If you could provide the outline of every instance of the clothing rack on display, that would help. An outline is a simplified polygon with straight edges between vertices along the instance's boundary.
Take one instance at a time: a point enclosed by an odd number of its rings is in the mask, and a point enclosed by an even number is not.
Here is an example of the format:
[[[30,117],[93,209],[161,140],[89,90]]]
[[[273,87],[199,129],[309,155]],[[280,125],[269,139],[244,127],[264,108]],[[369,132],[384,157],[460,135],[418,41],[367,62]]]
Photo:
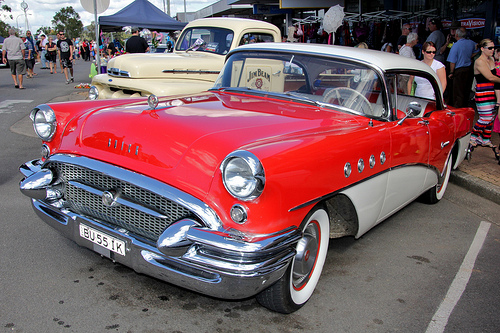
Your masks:
[[[435,13],[438,9],[431,9],[415,12],[410,12],[391,10],[378,11],[374,12],[366,13],[356,13],[346,12],[345,15],[344,20],[350,22],[354,22],[379,21],[406,20],[410,20],[414,18],[422,16],[431,17],[439,17]]]

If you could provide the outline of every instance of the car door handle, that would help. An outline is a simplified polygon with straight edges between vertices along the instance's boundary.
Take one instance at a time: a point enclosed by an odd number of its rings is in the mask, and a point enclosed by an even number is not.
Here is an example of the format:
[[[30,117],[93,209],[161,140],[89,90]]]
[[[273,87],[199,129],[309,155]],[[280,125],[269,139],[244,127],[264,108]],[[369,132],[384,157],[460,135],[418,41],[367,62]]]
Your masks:
[[[445,141],[447,142],[442,142],[441,145],[441,149],[442,149],[451,143],[449,142],[451,141]]]
[[[446,113],[448,116],[455,116],[455,112],[451,111],[450,111]]]
[[[427,126],[429,123],[429,121],[425,120],[421,120],[417,123],[419,124]]]

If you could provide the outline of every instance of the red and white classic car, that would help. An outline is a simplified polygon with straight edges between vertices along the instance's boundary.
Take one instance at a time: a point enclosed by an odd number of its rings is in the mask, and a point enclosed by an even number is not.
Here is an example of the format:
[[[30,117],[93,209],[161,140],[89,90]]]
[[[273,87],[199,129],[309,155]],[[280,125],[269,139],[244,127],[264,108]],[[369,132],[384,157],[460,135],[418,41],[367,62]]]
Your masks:
[[[47,223],[77,243],[145,274],[204,294],[227,299],[239,299],[255,296],[262,305],[278,312],[289,313],[298,309],[310,299],[320,276],[328,250],[329,238],[348,236],[359,237],[384,219],[419,197],[431,203],[437,202],[444,196],[451,170],[462,162],[467,152],[474,112],[471,108],[458,109],[445,106],[436,74],[425,64],[404,57],[371,50],[311,44],[269,43],[242,46],[230,52],[222,72],[210,91],[186,96],[104,100],[40,105],[31,112],[34,128],[43,141],[42,158],[24,164],[20,169],[25,177],[20,184],[21,191],[32,199],[34,211]],[[435,99],[417,97],[398,88],[398,82],[405,75],[420,76],[433,86]]]

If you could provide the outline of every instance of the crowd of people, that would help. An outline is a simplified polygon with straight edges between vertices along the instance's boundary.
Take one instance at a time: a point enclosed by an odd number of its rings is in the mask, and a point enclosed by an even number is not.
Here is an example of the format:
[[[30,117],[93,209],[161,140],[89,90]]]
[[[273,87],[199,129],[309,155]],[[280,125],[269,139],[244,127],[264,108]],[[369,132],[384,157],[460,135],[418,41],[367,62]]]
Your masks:
[[[421,60],[436,72],[442,87],[446,104],[458,108],[472,106],[476,106],[478,118],[473,128],[470,144],[474,147],[479,146],[496,148],[491,141],[492,132],[500,133],[500,121],[498,117],[498,112],[500,105],[500,46],[496,46],[491,39],[483,39],[478,43],[468,38],[468,30],[458,21],[452,21],[447,37],[443,34],[440,20],[434,18],[427,21],[427,37],[422,40],[418,33],[413,31],[410,23],[403,24],[401,28],[402,33],[395,46],[390,42],[385,42],[380,51],[397,53],[402,56]],[[408,94],[413,93],[417,96],[431,99],[435,99],[434,92],[428,81],[415,77],[401,76],[398,87],[403,92]],[[367,48],[367,44],[361,38],[355,47]],[[475,103],[470,103],[473,97]],[[420,42],[421,48],[416,47]]]
[[[36,62],[41,64],[40,69],[49,69],[51,74],[57,74],[57,63],[59,59],[60,73],[64,73],[66,85],[74,81],[73,72],[73,66],[75,59],[81,58],[86,61],[91,61],[93,45],[86,40],[72,39],[66,36],[64,31],[57,32],[55,39],[51,36],[48,37],[43,33],[35,40],[29,30],[24,34],[18,37],[15,29],[9,28],[9,37],[5,39],[2,50],[4,64],[9,64],[15,89],[26,89],[23,85],[23,77],[32,78],[38,75],[34,70]]]
[[[444,92],[445,103],[454,107],[468,107],[473,92],[478,114],[478,119],[474,126],[471,141],[472,146],[481,146],[494,147],[491,141],[492,131],[500,133],[500,122],[497,115],[500,104],[500,48],[496,48],[492,40],[485,39],[477,43],[468,38],[467,29],[457,21],[452,22],[447,37],[442,31],[441,22],[435,18],[427,20],[427,31],[425,40],[416,32],[412,31],[411,23],[404,23],[401,28],[401,34],[394,46],[392,42],[383,40],[381,51],[397,53],[402,56],[421,60],[436,72]],[[36,42],[30,31],[18,38],[14,29],[9,29],[9,37],[5,39],[2,51],[5,63],[7,55],[15,88],[23,89],[23,75],[31,78],[37,75],[34,71],[35,62],[39,60],[42,69],[50,69],[51,74],[57,73],[57,60],[59,60],[60,72],[64,73],[67,84],[74,82],[73,73],[74,60],[80,58],[86,61],[92,61],[98,49],[104,61],[124,51],[121,43],[116,40],[105,43],[101,41],[99,46],[93,41],[67,38],[63,30],[58,32],[55,41],[52,36],[47,37],[42,33]],[[417,77],[402,76],[398,85],[399,89],[405,93],[413,93],[418,96],[433,99],[435,98],[432,87]],[[139,29],[135,27],[131,29],[132,37],[128,39],[125,48],[128,53],[141,53],[148,52],[150,48],[146,40],[139,35]],[[363,37],[358,35],[358,44],[354,47],[369,48]],[[291,41],[285,36],[283,41]]]

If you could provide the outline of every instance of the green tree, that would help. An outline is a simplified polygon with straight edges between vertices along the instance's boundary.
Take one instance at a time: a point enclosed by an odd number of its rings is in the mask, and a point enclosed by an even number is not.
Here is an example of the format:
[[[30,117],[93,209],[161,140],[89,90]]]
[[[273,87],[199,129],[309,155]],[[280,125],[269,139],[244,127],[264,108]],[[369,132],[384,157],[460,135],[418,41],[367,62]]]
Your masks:
[[[75,38],[80,36],[83,29],[83,25],[81,21],[78,13],[74,10],[72,6],[67,7],[63,8],[58,12],[54,16],[52,22],[56,31],[63,31],[66,33],[66,37],[71,38]]]
[[[39,28],[38,28],[36,32],[37,37],[38,36],[43,33],[44,34],[47,36],[55,33],[51,27],[47,27],[43,26]]]
[[[13,20],[13,15],[11,14],[12,8],[7,5],[3,4],[5,5],[1,5],[0,10],[0,36],[7,37],[8,37],[8,29],[12,27],[4,21],[9,18]],[[4,0],[0,0],[0,4],[5,1]]]

